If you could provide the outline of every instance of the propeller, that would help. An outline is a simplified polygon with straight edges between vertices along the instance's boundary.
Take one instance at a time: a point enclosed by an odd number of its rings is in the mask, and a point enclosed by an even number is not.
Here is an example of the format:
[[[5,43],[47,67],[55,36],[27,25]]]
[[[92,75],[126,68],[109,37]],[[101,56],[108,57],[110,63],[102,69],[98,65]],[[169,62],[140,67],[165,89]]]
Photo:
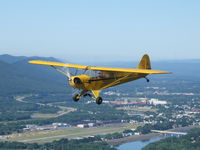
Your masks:
[[[64,67],[64,69],[63,69],[66,76],[67,76],[69,81],[71,80],[71,75],[70,71],[68,67]]]
[[[61,73],[65,75],[66,77],[67,75],[68,80],[71,81],[72,79],[71,78],[72,76],[77,74],[77,70],[74,74],[74,72],[75,71],[71,70],[73,73],[70,73],[70,69],[71,68],[65,67],[64,66]],[[80,93],[80,90],[75,88],[71,86],[70,85],[71,93],[72,97],[75,95]]]

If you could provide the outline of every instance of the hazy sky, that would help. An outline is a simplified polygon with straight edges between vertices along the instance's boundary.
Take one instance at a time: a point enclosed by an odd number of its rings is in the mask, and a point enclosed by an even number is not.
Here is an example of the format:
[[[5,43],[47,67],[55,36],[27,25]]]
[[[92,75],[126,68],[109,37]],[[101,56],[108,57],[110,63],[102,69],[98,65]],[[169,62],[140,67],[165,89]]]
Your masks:
[[[35,55],[40,56],[52,56],[67,59],[74,62],[89,61],[125,61],[138,60],[144,53],[148,53],[153,60],[180,59],[200,58],[200,0],[150,0],[89,0],[10,0],[0,0],[0,54],[6,54],[31,56]]]

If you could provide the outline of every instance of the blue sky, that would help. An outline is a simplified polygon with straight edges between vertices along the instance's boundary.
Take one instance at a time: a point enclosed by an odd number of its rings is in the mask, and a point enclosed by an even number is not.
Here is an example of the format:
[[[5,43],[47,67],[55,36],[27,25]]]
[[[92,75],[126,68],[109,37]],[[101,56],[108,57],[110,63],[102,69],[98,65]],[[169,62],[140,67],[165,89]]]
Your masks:
[[[65,0],[16,0],[0,1],[0,54],[6,54],[32,56],[51,56],[69,60],[74,62],[95,61],[125,61],[138,60],[144,53],[148,53],[153,60],[191,59],[196,58],[200,58],[200,1],[176,0],[161,1],[159,0],[129,0],[75,0],[71,1]]]

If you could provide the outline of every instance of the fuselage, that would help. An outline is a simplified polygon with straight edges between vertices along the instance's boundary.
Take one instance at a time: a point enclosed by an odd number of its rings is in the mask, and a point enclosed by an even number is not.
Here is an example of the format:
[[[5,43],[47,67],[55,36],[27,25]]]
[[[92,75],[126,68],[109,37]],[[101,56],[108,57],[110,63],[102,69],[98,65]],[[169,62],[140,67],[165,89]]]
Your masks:
[[[146,74],[145,74],[130,73],[125,76],[111,77],[104,78],[98,77],[91,77],[87,75],[83,74],[75,76],[72,76],[69,82],[70,86],[71,86],[78,89],[87,90],[100,90],[114,86],[128,82],[142,78],[146,76]]]

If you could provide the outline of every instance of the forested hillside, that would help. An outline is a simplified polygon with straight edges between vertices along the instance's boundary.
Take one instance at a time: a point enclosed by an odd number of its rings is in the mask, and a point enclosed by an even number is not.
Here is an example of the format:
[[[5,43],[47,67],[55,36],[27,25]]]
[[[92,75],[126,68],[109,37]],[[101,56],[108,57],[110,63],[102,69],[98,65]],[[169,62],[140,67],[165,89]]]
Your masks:
[[[1,55],[0,58],[0,90],[1,88],[0,94],[1,96],[5,96],[9,94],[16,95],[14,94],[35,93],[57,92],[68,92],[67,88],[66,87],[67,83],[66,77],[51,68],[52,67],[46,66],[42,66],[30,64],[27,62],[30,60],[36,60],[34,59],[40,60],[59,61],[54,58],[31,57],[18,57],[7,55]]]
[[[113,147],[113,148],[106,143],[101,141],[100,137],[95,137],[93,138],[86,138],[78,140],[73,140],[63,139],[49,143],[42,144],[32,143],[34,144],[29,143],[11,142],[0,142],[0,149],[8,149],[13,150],[11,149],[20,150],[24,150],[22,149],[29,150],[27,149],[32,150],[115,150],[117,149]]]

